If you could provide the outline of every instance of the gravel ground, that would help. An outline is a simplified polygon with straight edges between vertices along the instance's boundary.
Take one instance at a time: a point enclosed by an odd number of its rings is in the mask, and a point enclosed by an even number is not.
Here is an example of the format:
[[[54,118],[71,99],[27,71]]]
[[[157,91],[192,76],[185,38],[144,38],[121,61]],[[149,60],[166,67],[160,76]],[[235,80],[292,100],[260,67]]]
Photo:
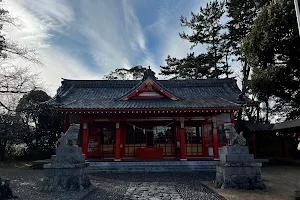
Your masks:
[[[225,199],[201,183],[201,181],[212,181],[216,174],[212,172],[176,173],[103,173],[91,174],[90,177],[93,186],[88,189],[81,192],[66,192],[44,193],[40,192],[40,186],[43,176],[43,170],[21,169],[16,169],[0,168],[0,176],[5,179],[9,179],[11,182],[11,187],[15,195],[19,197],[19,199],[38,200],[50,200],[54,199],[61,200],[70,199],[74,200],[89,199],[94,200],[98,199],[102,200],[109,199],[152,199],[150,198],[136,198],[128,196],[128,191],[134,191],[138,184],[152,188],[158,188],[158,190],[172,188],[175,196],[177,193],[182,197],[177,199],[193,199],[214,200]]]
[[[226,189],[218,189],[214,188],[214,183],[211,181],[203,181],[203,183],[210,187],[210,188],[224,197],[228,200],[257,200],[261,199],[266,200],[295,200],[295,190],[300,190],[300,166],[268,166],[262,168],[262,176],[263,180],[267,187],[267,190],[248,190]]]

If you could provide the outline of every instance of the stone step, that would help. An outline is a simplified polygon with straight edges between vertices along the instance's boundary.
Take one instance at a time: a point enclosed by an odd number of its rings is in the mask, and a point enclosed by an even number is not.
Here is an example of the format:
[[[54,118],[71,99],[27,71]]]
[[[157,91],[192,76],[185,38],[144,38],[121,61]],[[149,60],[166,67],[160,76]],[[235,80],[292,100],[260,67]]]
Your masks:
[[[216,162],[214,161],[173,161],[165,162],[167,161],[161,162],[153,162],[150,161],[146,162],[88,162],[90,166],[97,166],[101,167],[110,166],[201,166],[206,166],[215,165]]]
[[[170,162],[92,162],[88,163],[90,164],[88,168],[89,172],[180,172],[203,171],[214,171],[216,170],[216,166],[214,161],[174,161]]]
[[[127,168],[107,169],[100,169],[98,168],[94,169],[88,168],[88,172],[90,173],[105,172],[193,172],[210,171],[214,171],[217,169],[213,168],[207,168],[193,169],[181,168],[183,169],[165,168]]]

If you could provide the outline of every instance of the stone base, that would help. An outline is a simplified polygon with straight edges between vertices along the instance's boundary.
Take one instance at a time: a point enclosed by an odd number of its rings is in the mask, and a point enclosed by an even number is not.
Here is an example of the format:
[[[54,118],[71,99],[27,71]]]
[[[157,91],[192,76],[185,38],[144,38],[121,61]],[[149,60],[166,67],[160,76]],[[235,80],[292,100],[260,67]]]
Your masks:
[[[262,180],[261,175],[261,163],[226,163],[218,162],[216,165],[216,187],[224,189],[225,188],[234,188],[250,190],[253,189],[266,189],[266,187]]]
[[[295,200],[300,200],[300,190],[296,191],[295,192]]]
[[[84,189],[90,187],[91,183],[87,174],[85,164],[80,167],[76,166],[77,167],[63,166],[54,166],[48,165],[48,166],[44,168],[45,177],[43,181],[43,184],[42,191],[80,191]]]

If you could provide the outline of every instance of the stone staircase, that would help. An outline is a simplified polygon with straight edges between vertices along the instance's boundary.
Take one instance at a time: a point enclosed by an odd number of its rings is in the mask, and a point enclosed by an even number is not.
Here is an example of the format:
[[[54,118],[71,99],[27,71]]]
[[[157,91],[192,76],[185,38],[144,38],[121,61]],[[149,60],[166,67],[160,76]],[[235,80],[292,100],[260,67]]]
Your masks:
[[[88,169],[89,173],[104,172],[160,172],[185,172],[208,171],[215,171],[216,169],[215,161],[139,161],[135,162],[89,162],[89,166]]]

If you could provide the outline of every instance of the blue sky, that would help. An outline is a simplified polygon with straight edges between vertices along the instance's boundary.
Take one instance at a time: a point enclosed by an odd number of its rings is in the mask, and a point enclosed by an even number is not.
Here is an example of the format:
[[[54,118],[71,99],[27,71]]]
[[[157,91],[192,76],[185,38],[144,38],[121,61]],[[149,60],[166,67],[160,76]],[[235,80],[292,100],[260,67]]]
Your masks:
[[[165,64],[164,59],[169,55],[180,58],[190,52],[190,44],[179,37],[178,33],[184,30],[179,21],[181,15],[189,17],[191,11],[198,12],[201,5],[205,5],[208,0],[83,0],[17,0],[11,1],[5,0],[11,15],[18,18],[20,26],[9,31],[7,36],[23,44],[34,47],[39,53],[39,58],[46,66],[38,69],[46,87],[52,95],[60,84],[61,78],[80,79],[102,79],[104,75],[117,68],[127,68],[137,65],[151,66],[154,71],[159,72],[159,66]],[[194,51],[202,51],[203,47],[199,46]]]

